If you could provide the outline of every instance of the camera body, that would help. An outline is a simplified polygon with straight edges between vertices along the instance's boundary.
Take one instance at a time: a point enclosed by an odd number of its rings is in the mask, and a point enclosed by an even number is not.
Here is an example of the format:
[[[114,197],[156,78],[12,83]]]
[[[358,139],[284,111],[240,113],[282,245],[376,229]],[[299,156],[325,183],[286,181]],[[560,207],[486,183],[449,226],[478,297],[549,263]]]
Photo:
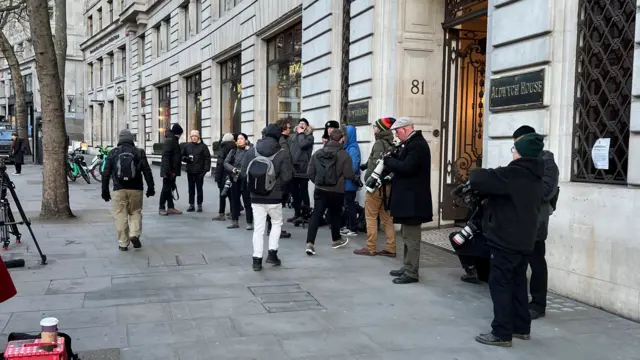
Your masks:
[[[481,222],[482,220],[480,215],[484,200],[476,191],[472,190],[468,181],[465,183],[460,185],[453,190],[452,193],[453,198],[460,201],[470,207],[470,212],[471,214],[463,228],[454,235],[451,240],[458,247],[460,247],[470,240],[481,231]]]
[[[223,188],[221,192],[221,196],[224,197],[228,197],[232,184],[231,178],[228,175],[225,180]]]
[[[364,185],[365,189],[370,193],[372,193],[379,189],[383,184],[391,182],[394,175],[393,172],[385,171],[384,158],[393,154],[397,151],[398,147],[393,147],[388,153],[384,154],[381,158],[377,160],[376,165],[370,177],[366,181]]]

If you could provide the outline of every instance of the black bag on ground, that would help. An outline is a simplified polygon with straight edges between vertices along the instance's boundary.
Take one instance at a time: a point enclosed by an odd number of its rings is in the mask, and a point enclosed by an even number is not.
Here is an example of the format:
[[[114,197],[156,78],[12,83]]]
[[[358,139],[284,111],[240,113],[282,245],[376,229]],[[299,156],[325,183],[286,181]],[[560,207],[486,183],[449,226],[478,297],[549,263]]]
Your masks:
[[[313,158],[316,171],[314,182],[315,186],[333,186],[337,185],[338,181],[337,170],[337,153],[327,151],[323,149],[318,151],[319,153]]]
[[[80,360],[77,354],[75,354],[72,350],[71,344],[72,342],[71,338],[68,334],[64,333],[58,332],[58,336],[65,338],[65,351],[69,360]],[[8,337],[8,342],[14,341],[27,340],[33,340],[41,338],[40,334],[34,335],[35,334],[19,333],[10,333]],[[0,355],[4,360],[4,354],[0,354]]]

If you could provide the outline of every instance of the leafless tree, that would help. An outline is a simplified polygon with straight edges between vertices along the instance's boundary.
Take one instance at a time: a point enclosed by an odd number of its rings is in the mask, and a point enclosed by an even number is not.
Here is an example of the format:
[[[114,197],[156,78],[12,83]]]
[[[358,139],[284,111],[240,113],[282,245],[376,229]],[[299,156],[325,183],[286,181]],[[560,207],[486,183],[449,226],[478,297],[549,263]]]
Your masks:
[[[40,217],[44,219],[50,219],[69,218],[74,216],[69,205],[69,190],[66,176],[67,162],[67,139],[65,124],[62,86],[57,57],[51,57],[51,54],[57,54],[50,24],[50,19],[47,0],[26,0],[29,17],[29,26],[35,54],[36,69],[40,86],[43,128],[43,161],[44,165],[43,178],[43,190]],[[55,36],[66,36],[66,29]]]
[[[7,61],[10,70],[15,96],[15,110],[17,131],[20,138],[28,139],[27,122],[27,117],[25,93],[25,86],[20,69],[20,65],[16,51],[6,35],[5,31],[5,27],[10,26],[19,26],[20,19],[24,17],[26,13],[26,0],[10,0],[6,1],[0,1],[0,51]]]

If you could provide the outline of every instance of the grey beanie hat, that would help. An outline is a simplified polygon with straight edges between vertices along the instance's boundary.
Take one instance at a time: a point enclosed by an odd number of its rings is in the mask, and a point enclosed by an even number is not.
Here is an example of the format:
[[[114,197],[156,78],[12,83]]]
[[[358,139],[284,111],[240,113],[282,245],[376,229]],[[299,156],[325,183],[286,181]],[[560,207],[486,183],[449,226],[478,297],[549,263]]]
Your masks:
[[[125,142],[133,144],[134,142],[134,138],[132,133],[128,129],[124,129],[120,131],[118,137],[118,143],[125,143]]]

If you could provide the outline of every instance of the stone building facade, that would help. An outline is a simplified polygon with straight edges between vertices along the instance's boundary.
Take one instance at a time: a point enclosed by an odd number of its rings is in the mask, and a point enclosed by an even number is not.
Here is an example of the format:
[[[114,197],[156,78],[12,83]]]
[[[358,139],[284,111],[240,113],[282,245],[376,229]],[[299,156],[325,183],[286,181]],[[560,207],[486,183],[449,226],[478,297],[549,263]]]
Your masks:
[[[84,69],[83,54],[80,50],[80,44],[84,39],[84,8],[82,2],[70,2],[67,6],[67,19],[68,23],[67,34],[68,44],[65,71],[65,87],[64,92],[66,108],[65,117],[67,132],[72,140],[82,140],[84,136]],[[5,27],[4,31],[15,50],[20,62],[21,74],[25,82],[29,133],[31,138],[33,131],[33,126],[37,117],[41,116],[40,94],[35,62],[35,56],[28,31],[28,24],[12,24]],[[15,100],[14,88],[11,79],[11,74],[6,59],[0,58],[0,120],[15,124],[15,112],[14,108]],[[52,30],[55,37],[55,14],[51,3],[50,8]]]
[[[552,217],[547,247],[550,270],[550,286],[552,290],[635,319],[640,319],[640,279],[634,259],[640,258],[640,243],[626,234],[633,234],[634,186],[640,173],[632,163],[636,132],[632,115],[640,83],[631,86],[636,7],[631,0],[594,1],[584,0],[352,0],[136,0],[111,2],[100,0],[88,6],[84,16],[91,29],[82,46],[86,65],[85,138],[93,145],[115,145],[118,130],[127,126],[135,135],[137,143],[151,153],[158,150],[168,126],[178,122],[187,130],[198,129],[205,143],[212,146],[227,132],[244,132],[254,143],[265,125],[281,118],[306,118],[314,128],[318,148],[323,124],[329,119],[356,126],[362,154],[368,154],[373,134],[371,123],[381,116],[411,116],[431,147],[431,188],[436,219],[427,226],[449,226],[465,217],[465,209],[455,206],[449,191],[465,180],[470,168],[506,165],[511,157],[512,133],[519,125],[529,124],[545,135],[548,149],[554,152],[561,171],[559,210]],[[590,155],[598,138],[608,138],[611,150],[598,153],[598,169]],[[606,39],[618,36],[624,40],[612,50]],[[595,48],[607,48],[607,58],[594,58]],[[597,70],[600,77],[593,75],[594,63],[610,64]],[[590,23],[604,13],[599,29]]]

